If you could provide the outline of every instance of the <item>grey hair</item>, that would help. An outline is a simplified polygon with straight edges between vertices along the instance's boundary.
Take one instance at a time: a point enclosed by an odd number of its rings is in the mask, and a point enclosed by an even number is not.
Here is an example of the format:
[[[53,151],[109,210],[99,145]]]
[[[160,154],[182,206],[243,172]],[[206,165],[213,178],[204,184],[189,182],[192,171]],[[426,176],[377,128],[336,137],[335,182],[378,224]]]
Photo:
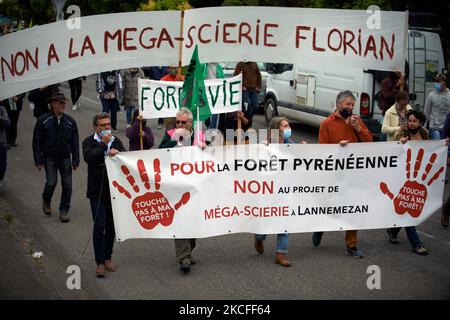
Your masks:
[[[341,102],[347,98],[349,97],[353,100],[356,101],[356,98],[351,91],[347,90],[346,91],[342,91],[338,93],[336,100],[336,106]]]
[[[193,116],[192,112],[188,109],[184,107],[180,108],[176,115],[176,117],[183,115],[187,115],[189,120],[193,121]]]

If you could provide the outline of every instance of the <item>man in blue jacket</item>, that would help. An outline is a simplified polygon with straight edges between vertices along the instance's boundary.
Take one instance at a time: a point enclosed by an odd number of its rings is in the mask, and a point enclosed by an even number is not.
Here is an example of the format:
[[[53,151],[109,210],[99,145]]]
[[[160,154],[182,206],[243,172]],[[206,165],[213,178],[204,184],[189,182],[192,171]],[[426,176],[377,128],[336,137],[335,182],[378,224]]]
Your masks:
[[[33,149],[35,165],[40,172],[44,166],[46,174],[46,182],[42,196],[42,206],[44,214],[51,215],[51,200],[57,184],[57,174],[59,170],[61,176],[62,192],[59,209],[61,222],[69,222],[68,212],[70,208],[70,204],[72,191],[72,170],[76,170],[79,165],[79,138],[77,125],[74,119],[70,116],[64,113],[66,105],[66,99],[63,93],[56,93],[48,100],[51,108],[50,113],[45,114],[38,118],[33,133]]]

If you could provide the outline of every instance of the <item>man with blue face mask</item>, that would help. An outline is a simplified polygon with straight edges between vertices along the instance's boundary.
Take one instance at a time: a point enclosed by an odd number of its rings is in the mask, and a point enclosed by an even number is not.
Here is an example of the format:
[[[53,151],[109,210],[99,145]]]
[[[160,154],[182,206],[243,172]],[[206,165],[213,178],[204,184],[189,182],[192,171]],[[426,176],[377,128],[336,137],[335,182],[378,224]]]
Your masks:
[[[450,112],[450,90],[446,86],[447,76],[443,74],[438,74],[435,79],[435,90],[429,94],[426,100],[425,105],[424,112],[427,117],[430,130],[430,137],[434,140],[444,139],[443,128],[447,114]]]
[[[83,155],[88,167],[88,182],[86,195],[90,201],[92,217],[94,222],[93,239],[95,259],[97,264],[96,271],[96,277],[104,277],[106,271],[113,272],[116,270],[111,260],[115,235],[114,223],[113,218],[110,195],[109,183],[105,165],[105,156],[114,157],[119,153],[125,151],[123,144],[119,138],[112,135],[110,116],[106,113],[102,113],[94,116],[93,125],[94,133],[85,138],[82,144]]]

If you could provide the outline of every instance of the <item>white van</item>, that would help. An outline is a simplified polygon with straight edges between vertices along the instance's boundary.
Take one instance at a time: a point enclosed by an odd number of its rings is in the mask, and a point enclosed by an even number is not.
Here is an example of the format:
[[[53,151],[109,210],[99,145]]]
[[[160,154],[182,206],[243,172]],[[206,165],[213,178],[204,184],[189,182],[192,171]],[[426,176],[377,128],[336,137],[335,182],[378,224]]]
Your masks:
[[[377,100],[380,90],[380,82],[388,76],[387,72],[357,68],[329,67],[310,67],[306,61],[300,61],[296,64],[265,64],[268,74],[264,101],[265,117],[268,124],[275,115],[284,116],[293,120],[315,126],[320,126],[321,122],[335,110],[337,94],[341,91],[351,90],[357,99],[355,104],[354,113],[360,116],[378,141],[381,130],[380,120],[381,114]],[[409,79],[408,84],[411,95],[411,105],[421,109],[424,105],[426,96],[433,90],[433,77],[438,73],[446,73],[443,51],[439,35],[434,32],[415,30],[409,30],[407,60],[405,69]]]

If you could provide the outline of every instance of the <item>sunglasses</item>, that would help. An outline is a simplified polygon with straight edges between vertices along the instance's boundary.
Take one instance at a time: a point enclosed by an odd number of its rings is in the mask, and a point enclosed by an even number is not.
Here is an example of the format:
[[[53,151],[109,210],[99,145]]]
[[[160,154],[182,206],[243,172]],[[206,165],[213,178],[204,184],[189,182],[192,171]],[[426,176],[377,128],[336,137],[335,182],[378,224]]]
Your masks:
[[[178,120],[177,119],[176,124],[186,125],[188,121],[182,121]]]

